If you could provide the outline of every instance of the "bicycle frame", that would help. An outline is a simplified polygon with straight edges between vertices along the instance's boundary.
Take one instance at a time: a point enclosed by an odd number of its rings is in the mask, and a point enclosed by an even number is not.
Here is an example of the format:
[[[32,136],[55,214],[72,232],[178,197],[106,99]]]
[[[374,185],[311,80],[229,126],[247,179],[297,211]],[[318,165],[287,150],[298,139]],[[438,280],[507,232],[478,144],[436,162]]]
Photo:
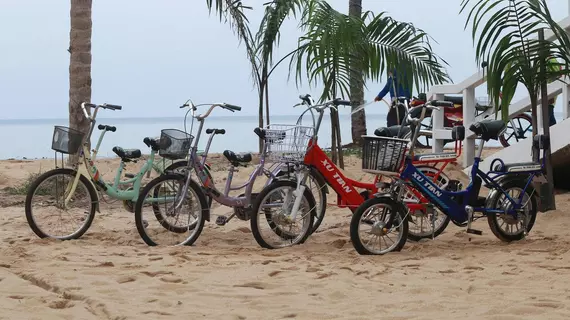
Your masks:
[[[457,223],[461,224],[467,222],[471,219],[470,214],[474,212],[482,213],[483,215],[504,213],[515,216],[518,210],[526,204],[522,203],[524,192],[515,200],[501,187],[497,180],[504,176],[526,174],[528,175],[527,181],[524,190],[530,185],[534,177],[541,174],[544,167],[544,162],[541,166],[541,169],[516,172],[504,172],[490,171],[486,173],[482,172],[479,168],[484,142],[485,141],[481,140],[477,156],[474,159],[474,163],[471,170],[471,177],[469,185],[463,191],[447,191],[440,188],[436,185],[432,181],[416,168],[409,154],[405,158],[404,168],[400,175],[400,179],[411,182],[414,187],[419,191],[445,214]],[[506,213],[502,210],[494,209],[478,206],[473,207],[474,203],[473,199],[479,195],[481,181],[476,182],[478,177],[488,186],[492,189],[504,195],[515,206]],[[413,136],[414,140],[418,135],[418,130],[416,129]],[[410,152],[413,153],[413,146]]]
[[[266,146],[264,142],[263,147],[263,151],[260,158],[260,162],[250,175],[246,183],[237,187],[232,187],[233,173],[236,171],[233,165],[230,166],[224,192],[222,194],[217,188],[206,172],[204,167],[212,140],[216,132],[211,133],[204,152],[202,156],[202,161],[199,161],[197,153],[199,143],[204,124],[204,121],[216,106],[222,106],[219,104],[212,104],[209,110],[203,115],[192,117],[198,120],[199,126],[195,140],[193,145],[190,149],[190,156],[188,162],[188,170],[185,184],[182,190],[181,194],[187,194],[191,178],[191,172],[195,171],[201,185],[204,189],[206,194],[210,196],[217,202],[225,206],[232,207],[246,207],[252,204],[251,197],[254,183],[257,177],[264,174],[272,179],[276,178],[276,174],[280,169],[279,165],[272,171],[265,169],[265,162]],[[228,195],[230,191],[243,189],[245,187],[245,192],[244,196],[234,197]],[[182,196],[176,204],[176,210],[180,207],[184,198]],[[192,111],[195,111],[196,106],[192,105]],[[178,193],[175,197],[179,197]]]
[[[114,180],[113,184],[106,183],[94,163],[102,141],[107,131],[104,129],[99,137],[95,148],[90,153],[89,146],[89,142],[96,122],[97,106],[92,117],[90,117],[90,127],[88,135],[84,139],[80,152],[78,161],[75,165],[75,169],[77,173],[72,184],[69,184],[66,191],[67,196],[65,199],[65,207],[72,197],[78,184],[81,175],[86,176],[97,190],[96,186],[103,190],[106,194],[115,199],[122,200],[131,200],[136,202],[138,198],[139,193],[143,176],[152,170],[155,156],[155,151],[151,149],[150,157],[135,176],[136,177],[120,181],[125,165],[124,161],[121,161]],[[132,190],[119,190],[120,185],[133,185]],[[98,205],[96,210],[100,211]]]
[[[379,188],[378,182],[383,177],[377,174],[372,183],[361,182],[346,177],[342,172],[318,145],[318,131],[322,122],[325,108],[317,109],[319,113],[319,119],[316,121],[314,137],[309,141],[309,145],[304,160],[306,166],[313,167],[322,175],[325,181],[337,194],[337,206],[341,208],[355,208],[359,206],[366,200],[355,188],[359,188],[367,190],[373,193],[377,193]],[[447,165],[452,162],[455,162],[458,156],[453,159],[447,159],[443,161],[436,158],[434,159],[415,161],[419,164],[443,164],[432,179],[437,180]],[[420,203],[409,203],[407,205],[410,210],[420,210],[425,209],[425,205],[420,204],[426,200],[419,192],[412,190],[413,194],[420,199]],[[315,106],[311,106],[306,110],[310,110]]]

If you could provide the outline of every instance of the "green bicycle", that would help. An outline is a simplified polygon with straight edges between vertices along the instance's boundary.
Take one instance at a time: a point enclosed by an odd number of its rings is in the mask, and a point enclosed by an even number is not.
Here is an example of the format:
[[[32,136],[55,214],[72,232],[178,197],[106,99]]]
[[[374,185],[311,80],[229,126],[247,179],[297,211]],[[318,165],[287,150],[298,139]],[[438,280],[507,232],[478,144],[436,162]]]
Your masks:
[[[160,151],[160,144],[158,139],[146,137],[143,141],[151,150],[150,156],[137,174],[125,174],[126,180],[120,180],[127,163],[135,162],[143,156],[139,149],[124,149],[117,146],[111,150],[121,158],[113,183],[106,183],[94,163],[101,143],[106,133],[117,131],[114,126],[100,125],[96,128],[102,131],[95,148],[90,152],[88,143],[95,128],[97,112],[100,108],[110,110],[122,110],[121,106],[109,104],[98,105],[82,102],[81,107],[85,116],[90,122],[89,130],[87,135],[71,128],[55,125],[52,143],[52,150],[70,155],[79,154],[77,161],[68,168],[57,168],[46,172],[41,175],[32,183],[26,197],[25,206],[26,218],[33,232],[40,238],[53,238],[63,240],[78,239],[89,229],[94,219],[96,212],[100,212],[98,190],[103,192],[113,199],[122,200],[124,206],[128,211],[133,212],[133,204],[137,201],[143,178],[145,174],[149,177],[153,170],[159,174],[167,172],[174,172],[186,167],[187,162],[183,160],[187,154],[177,155],[159,154],[168,160],[171,164],[161,166],[155,160],[156,153]],[[89,115],[86,108],[93,108],[93,114]],[[56,228],[54,232],[47,230],[52,227]],[[176,132],[176,129],[167,129]],[[55,222],[51,221],[55,217]]]

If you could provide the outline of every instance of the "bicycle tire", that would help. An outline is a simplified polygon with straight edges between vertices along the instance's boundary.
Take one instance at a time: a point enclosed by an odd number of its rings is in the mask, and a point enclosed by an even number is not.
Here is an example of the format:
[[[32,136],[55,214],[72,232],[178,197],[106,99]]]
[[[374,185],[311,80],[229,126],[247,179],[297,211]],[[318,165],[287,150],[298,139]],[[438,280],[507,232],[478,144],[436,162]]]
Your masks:
[[[529,198],[532,208],[530,215],[530,219],[526,229],[527,233],[530,232],[535,222],[538,208],[536,198],[534,195],[534,189],[530,184],[525,190],[526,181],[522,179],[513,179],[505,182],[501,187],[505,192],[513,188],[517,188],[525,192]],[[509,234],[503,231],[500,227],[497,214],[487,215],[487,221],[492,232],[496,237],[502,241],[507,242],[522,240],[525,236],[523,232],[516,234]],[[499,192],[490,202],[488,207],[497,209],[499,200],[503,194]]]
[[[527,121],[532,125],[532,117],[525,113],[523,113],[513,117],[513,120],[518,119],[518,118],[523,119]],[[500,136],[499,137],[499,141],[504,148],[509,147],[510,145],[507,138],[505,138],[506,132],[502,132],[504,133]],[[515,130],[515,128],[512,129]],[[532,136],[532,131],[531,134]]]
[[[96,191],[90,181],[85,176],[81,175],[78,182],[78,188],[80,183],[84,185],[89,193],[91,206],[90,210],[82,227],[70,235],[62,237],[51,237],[39,228],[33,216],[32,207],[32,203],[36,190],[41,184],[41,183],[55,175],[70,175],[74,178],[78,172],[69,168],[58,168],[46,172],[39,176],[31,185],[26,196],[25,205],[25,213],[28,224],[34,233],[40,238],[55,238],[61,240],[68,240],[77,239],[84,235],[86,231],[90,228],[95,216],[98,202],[98,196]]]
[[[445,216],[445,220],[438,226],[437,225],[433,235],[434,238],[440,235],[446,229],[449,224],[451,218],[443,213],[438,213]],[[416,242],[425,239],[432,239],[432,233],[426,234],[418,234],[414,233],[410,228],[408,234],[408,239]],[[423,173],[428,170],[439,172],[439,169],[432,166],[427,166],[416,166],[417,169]],[[449,177],[443,172],[439,175],[444,177],[447,181],[450,181]],[[444,186],[440,186],[443,190],[447,184],[442,185]],[[412,219],[411,214],[410,215],[410,219]],[[440,210],[435,208],[434,210]]]
[[[383,197],[375,197],[367,200],[359,206],[353,215],[350,224],[350,236],[353,246],[358,253],[362,255],[378,255],[387,253],[393,251],[401,251],[405,244],[408,237],[408,231],[409,229],[408,220],[405,216],[406,211],[403,204],[397,202],[391,198]],[[379,204],[386,204],[390,206],[391,210],[389,221],[395,222],[399,217],[402,229],[402,234],[395,247],[390,251],[382,253],[377,253],[370,250],[363,244],[359,232],[359,227],[362,216],[366,213],[369,208]]]
[[[144,202],[147,196],[154,187],[154,186],[167,180],[172,180],[183,183],[185,182],[185,176],[180,174],[164,174],[152,180],[143,188],[135,206],[135,222],[138,233],[146,244],[150,246],[157,246],[158,244],[151,239],[146,232],[146,229],[142,213]],[[192,230],[196,228],[199,229],[179,245],[191,246],[198,239],[203,229],[205,222],[204,210],[203,209],[196,224]],[[200,204],[201,208],[207,208],[207,201],[205,195],[197,184],[197,183],[191,180],[189,186],[197,197]],[[180,230],[171,230],[173,227],[169,224],[164,222],[165,218],[162,218],[162,214],[157,214],[153,203],[153,211],[159,223],[167,230],[179,233]],[[184,228],[184,232],[189,230],[188,228]]]
[[[259,228],[258,223],[260,207],[265,197],[275,189],[283,187],[289,187],[294,190],[297,188],[297,183],[289,180],[276,180],[262,190],[256,198],[252,210],[252,214],[250,220],[250,224],[253,236],[258,244],[262,247],[268,249],[275,249],[279,247],[270,245],[263,237]],[[306,188],[302,196],[308,201],[308,204],[311,209],[310,215],[312,219],[308,219],[308,226],[303,233],[295,243],[290,243],[290,246],[304,243],[311,233],[314,214],[316,203],[312,193]],[[275,229],[271,227],[275,234],[286,240],[291,240],[291,236],[286,234],[280,229]],[[268,220],[267,213],[262,215]]]

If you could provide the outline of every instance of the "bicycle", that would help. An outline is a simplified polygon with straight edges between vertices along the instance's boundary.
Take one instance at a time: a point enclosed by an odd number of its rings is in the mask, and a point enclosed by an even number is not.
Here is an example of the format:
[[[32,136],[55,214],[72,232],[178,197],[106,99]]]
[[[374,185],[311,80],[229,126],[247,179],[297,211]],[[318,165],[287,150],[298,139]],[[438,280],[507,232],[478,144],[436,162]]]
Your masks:
[[[369,197],[380,189],[385,187],[381,175],[376,175],[372,183],[361,182],[346,177],[318,145],[318,133],[324,115],[324,111],[328,108],[335,108],[339,105],[350,105],[350,102],[336,99],[316,105],[310,95],[306,94],[299,97],[303,102],[297,105],[307,105],[308,107],[299,118],[300,120],[306,112],[311,112],[315,128],[314,135],[310,141],[304,159],[303,166],[299,166],[295,174],[301,177],[310,176],[315,176],[317,181],[323,181],[337,193],[337,204],[332,204],[342,208],[349,208],[352,212]],[[422,239],[439,235],[447,226],[449,222],[445,215],[438,215],[434,212],[425,212],[424,206],[416,205],[417,201],[428,201],[419,194],[409,192],[407,206],[414,214],[409,219],[420,218],[420,224],[427,216],[432,221],[431,225],[435,232],[425,232],[422,223],[419,231],[409,233],[410,239],[417,241]],[[419,169],[443,187],[456,182],[443,173],[444,168],[450,163],[456,160],[459,155],[448,153],[439,154],[423,154],[414,158],[415,163],[420,164]],[[405,126],[395,126],[388,128],[381,128],[376,130],[375,134],[382,136],[406,135],[409,128]],[[320,225],[326,213],[323,209],[315,220],[316,226]],[[457,135],[458,146],[455,150],[461,150],[460,146],[461,136]],[[252,208],[255,213],[260,214],[260,206]],[[316,121],[312,109],[320,114]],[[301,183],[300,189],[307,184]],[[360,193],[357,189],[365,189]],[[437,164],[443,164],[438,169]]]
[[[271,144],[285,141],[287,136],[286,131],[255,128],[254,133],[264,141],[259,163],[249,177],[248,181],[240,187],[232,187],[232,179],[237,167],[246,165],[252,161],[252,154],[239,155],[229,150],[225,150],[223,154],[231,165],[229,169],[224,192],[218,191],[212,179],[205,172],[203,162],[206,160],[210,144],[215,134],[225,134],[225,129],[207,129],[206,133],[210,135],[202,161],[199,161],[196,152],[205,120],[217,106],[233,112],[240,111],[241,107],[225,103],[204,104],[194,105],[190,100],[181,107],[189,107],[187,114],[192,111],[192,119],[191,132],[196,119],[199,123],[196,138],[193,145],[189,150],[188,170],[183,173],[169,173],[156,178],[148,183],[143,190],[135,206],[135,220],[138,232],[145,243],[150,246],[159,245],[158,240],[152,238],[166,231],[173,236],[180,235],[182,239],[175,239],[175,245],[191,245],[199,238],[206,220],[210,222],[210,209],[205,202],[205,197],[209,196],[219,203],[234,209],[233,214],[228,218],[221,216],[217,219],[217,225],[225,225],[235,216],[243,220],[250,219],[252,200],[264,195],[253,193],[253,186],[257,177],[263,174],[276,184],[280,185],[284,189],[296,187],[296,183],[277,178],[281,168],[279,163],[274,163],[271,170],[265,168],[266,154],[271,152],[270,148]],[[311,230],[314,211],[315,201],[311,193],[307,191],[303,195],[302,199],[307,213],[302,216],[303,222],[303,230]],[[166,229],[143,225],[143,209],[145,205],[150,206],[159,223],[164,219],[175,217],[173,222],[167,222],[170,227]],[[183,227],[176,226],[182,212],[181,208],[183,204],[188,204],[190,208]],[[300,243],[305,239],[291,234],[290,229],[287,234],[290,240],[288,245]],[[237,197],[228,196],[230,191],[245,188],[245,193]],[[202,115],[196,115],[197,107],[210,104],[209,109]],[[158,206],[159,202],[165,204],[166,216],[157,215]],[[198,183],[192,179],[192,172],[196,173]],[[165,183],[174,187],[168,188],[161,188]],[[297,127],[307,130],[313,130],[308,127]],[[168,142],[169,136],[163,136],[164,140]],[[192,204],[197,204],[198,208],[194,209]],[[268,245],[273,249],[277,246]],[[287,222],[292,225],[291,221]]]
[[[497,140],[507,127],[503,120],[484,120],[473,124],[468,128],[476,134],[480,142],[471,172],[469,184],[466,189],[460,191],[455,188],[444,190],[437,186],[414,165],[411,158],[415,144],[407,149],[408,140],[364,136],[362,171],[377,174],[389,174],[393,181],[386,192],[379,193],[362,204],[353,215],[350,226],[351,240],[356,251],[360,254],[384,254],[388,252],[401,250],[406,243],[408,228],[407,212],[402,202],[402,193],[410,186],[417,190],[432,203],[422,205],[431,210],[436,207],[458,225],[466,227],[469,234],[481,235],[483,232],[471,228],[472,222],[482,217],[486,217],[491,230],[496,237],[505,242],[521,240],[529,233],[535,222],[537,210],[537,196],[532,182],[537,178],[543,178],[544,163],[518,163],[506,165],[501,159],[494,159],[491,164],[492,169],[485,173],[478,169],[484,144],[491,139]],[[440,107],[450,107],[450,103],[443,101],[431,101],[413,109],[420,110],[420,116],[409,120],[416,125],[413,136],[414,142],[420,132],[417,124],[421,123],[428,109],[433,110]],[[533,141],[533,151],[538,152],[545,149],[549,142],[545,136],[537,135]],[[382,250],[382,236],[390,239],[389,234],[398,231],[398,239]],[[487,197],[478,196],[483,180],[490,191]],[[369,216],[378,208],[384,209],[379,218],[374,220]],[[379,248],[369,246],[374,236],[379,238]],[[367,233],[360,230],[362,224],[370,229]],[[519,191],[518,196],[510,195],[510,191]],[[509,230],[501,229],[505,224]],[[370,236],[369,240],[365,242],[365,236]],[[505,223],[501,224],[498,219],[502,219]],[[515,225],[517,229],[513,231]]]
[[[56,153],[57,164],[57,152],[70,155],[75,155],[79,152],[77,161],[71,164],[71,168],[57,167],[40,175],[31,185],[27,194],[25,204],[26,219],[33,232],[40,238],[54,238],[62,240],[78,239],[90,228],[96,213],[100,212],[98,191],[102,191],[110,197],[114,199],[122,200],[125,208],[130,212],[132,207],[131,203],[137,199],[144,174],[148,177],[153,170],[160,174],[164,173],[155,163],[155,155],[158,150],[156,140],[148,137],[144,138],[143,142],[151,148],[150,156],[137,174],[125,174],[126,180],[120,180],[127,163],[135,162],[143,156],[139,149],[126,149],[116,146],[112,149],[121,159],[114,181],[106,184],[94,163],[104,136],[108,132],[116,132],[116,127],[108,125],[100,125],[96,128],[102,131],[95,148],[90,152],[89,147],[90,140],[96,124],[96,117],[99,109],[116,110],[122,110],[121,106],[109,104],[96,105],[89,103],[82,103],[81,107],[85,116],[89,121],[89,129],[86,135],[76,130],[62,126],[55,126],[52,142],[52,148]],[[70,233],[52,234],[41,227],[36,212],[41,204],[53,205],[57,209],[66,211],[72,220],[77,219],[80,225]],[[70,206],[82,202],[87,206],[86,210],[77,209],[73,214]],[[173,170],[180,167],[180,163],[174,162],[164,170]],[[85,108],[90,108],[94,110],[91,116]],[[55,192],[55,196],[49,196],[50,192]],[[48,208],[48,212],[54,211]],[[63,199],[57,197],[62,195]]]

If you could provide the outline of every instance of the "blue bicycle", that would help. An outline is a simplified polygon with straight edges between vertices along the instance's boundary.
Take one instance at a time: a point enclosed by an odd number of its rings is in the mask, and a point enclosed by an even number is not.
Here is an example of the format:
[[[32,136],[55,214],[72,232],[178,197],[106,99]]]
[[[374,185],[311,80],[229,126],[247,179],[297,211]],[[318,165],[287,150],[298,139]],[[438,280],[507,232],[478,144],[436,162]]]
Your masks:
[[[405,194],[414,189],[428,199],[430,203],[423,204],[427,212],[435,212],[436,208],[451,219],[456,225],[467,227],[467,233],[481,235],[483,232],[471,228],[472,222],[486,216],[491,230],[496,237],[503,241],[509,242],[523,239],[533,227],[536,218],[538,196],[533,185],[535,178],[543,179],[544,163],[526,163],[506,164],[500,159],[495,159],[491,162],[490,171],[485,173],[478,169],[484,144],[491,139],[497,140],[507,127],[503,120],[485,120],[471,124],[469,129],[476,134],[480,142],[471,172],[469,185],[462,191],[460,182],[456,180],[449,183],[446,188],[442,189],[415,167],[412,162],[415,142],[419,133],[419,126],[427,111],[447,107],[453,107],[451,103],[444,101],[432,101],[410,109],[407,118],[415,128],[411,141],[405,139],[369,136],[363,136],[363,145],[362,168],[366,172],[391,176],[391,182],[386,184],[385,191],[366,201],[358,207],[351,220],[350,233],[354,248],[361,254],[381,254],[402,249],[407,239],[409,210],[403,202]],[[533,140],[533,153],[543,149],[543,155],[549,141],[544,135],[536,135]],[[455,126],[452,131],[453,139],[463,140],[465,133],[464,126]],[[482,185],[491,191],[486,197],[478,196]]]

